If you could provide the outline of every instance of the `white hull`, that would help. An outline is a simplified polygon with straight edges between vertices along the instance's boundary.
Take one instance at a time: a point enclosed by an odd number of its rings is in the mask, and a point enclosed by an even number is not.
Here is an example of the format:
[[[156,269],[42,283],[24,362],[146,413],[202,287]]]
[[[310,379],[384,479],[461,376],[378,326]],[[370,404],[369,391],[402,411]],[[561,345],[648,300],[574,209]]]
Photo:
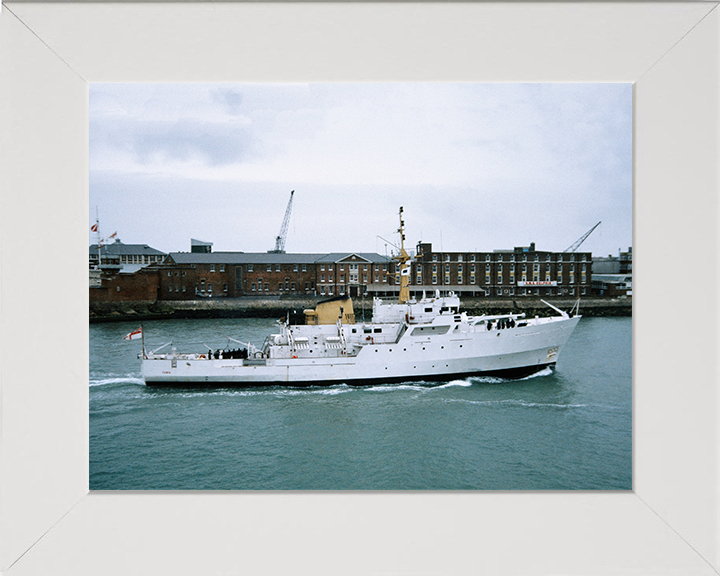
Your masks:
[[[274,344],[246,359],[212,359],[199,354],[179,354],[148,355],[142,362],[142,376],[148,385],[262,386],[279,385],[303,386],[340,384],[359,385],[404,381],[441,380],[484,374],[499,374],[511,377],[523,376],[555,364],[561,349],[577,324],[580,317],[537,318],[502,326],[492,325],[488,330],[485,318],[445,314],[420,323],[399,322],[344,325],[284,327],[283,334],[275,335]],[[520,318],[516,315],[502,318]]]

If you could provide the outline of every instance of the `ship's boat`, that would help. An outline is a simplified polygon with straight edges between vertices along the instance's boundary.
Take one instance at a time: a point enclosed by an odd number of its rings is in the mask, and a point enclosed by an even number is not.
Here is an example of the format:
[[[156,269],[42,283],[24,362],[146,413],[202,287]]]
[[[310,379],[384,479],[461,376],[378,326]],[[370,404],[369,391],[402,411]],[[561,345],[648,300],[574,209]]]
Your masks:
[[[165,353],[142,351],[142,377],[147,385],[199,386],[305,386],[346,384],[357,385],[412,381],[445,381],[479,375],[496,375],[512,378],[522,377],[555,365],[561,350],[581,318],[573,309],[569,314],[545,302],[556,312],[554,316],[526,318],[524,313],[471,316],[462,311],[459,297],[452,293],[441,296],[439,291],[418,300],[409,299],[407,256],[403,245],[397,257],[401,271],[400,298],[392,303],[374,298],[371,322],[356,322],[351,298],[342,296],[319,302],[315,309],[305,310],[302,319],[288,317],[280,323],[278,332],[269,336],[260,348],[236,340],[244,348],[230,352],[181,353],[174,349]],[[404,239],[401,207],[401,244]]]

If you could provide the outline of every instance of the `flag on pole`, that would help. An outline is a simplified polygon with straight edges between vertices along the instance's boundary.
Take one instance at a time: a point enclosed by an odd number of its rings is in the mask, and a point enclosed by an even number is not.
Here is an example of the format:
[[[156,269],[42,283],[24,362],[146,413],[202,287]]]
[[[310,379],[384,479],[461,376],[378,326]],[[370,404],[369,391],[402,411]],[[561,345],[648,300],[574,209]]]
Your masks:
[[[126,335],[123,339],[126,340],[132,340],[137,339],[142,337],[142,326],[134,331]]]
[[[108,239],[113,238],[115,238],[117,235],[117,231],[115,232],[108,237]]]
[[[91,230],[93,232],[97,232],[98,230],[98,223],[96,223],[92,225]]]

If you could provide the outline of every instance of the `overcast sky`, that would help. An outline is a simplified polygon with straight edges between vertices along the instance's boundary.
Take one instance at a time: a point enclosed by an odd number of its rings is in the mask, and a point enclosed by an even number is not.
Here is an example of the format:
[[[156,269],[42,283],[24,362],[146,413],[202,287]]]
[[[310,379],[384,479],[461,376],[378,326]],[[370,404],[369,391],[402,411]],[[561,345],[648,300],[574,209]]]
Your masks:
[[[630,84],[401,84],[91,84],[90,89],[90,227],[98,211],[101,233],[106,237],[116,231],[122,242],[146,244],[165,252],[190,250],[190,237],[214,243],[213,251],[264,252],[274,248],[291,190],[296,190],[286,244],[286,252],[390,252],[385,239],[397,243],[398,207],[404,206],[408,249],[421,240],[446,251],[489,251],[536,244],[538,250],[563,251],[599,221],[603,221],[581,248],[606,257],[632,245],[632,117]]]

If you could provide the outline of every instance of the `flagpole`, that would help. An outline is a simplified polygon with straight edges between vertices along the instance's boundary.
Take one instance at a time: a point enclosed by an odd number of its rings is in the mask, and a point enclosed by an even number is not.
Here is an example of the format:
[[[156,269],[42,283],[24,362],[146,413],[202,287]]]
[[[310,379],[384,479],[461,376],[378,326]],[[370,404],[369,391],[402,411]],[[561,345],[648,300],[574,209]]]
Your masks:
[[[146,359],[145,345],[144,338],[144,329],[142,323],[140,328],[141,332],[142,348],[142,353],[143,359]]]

